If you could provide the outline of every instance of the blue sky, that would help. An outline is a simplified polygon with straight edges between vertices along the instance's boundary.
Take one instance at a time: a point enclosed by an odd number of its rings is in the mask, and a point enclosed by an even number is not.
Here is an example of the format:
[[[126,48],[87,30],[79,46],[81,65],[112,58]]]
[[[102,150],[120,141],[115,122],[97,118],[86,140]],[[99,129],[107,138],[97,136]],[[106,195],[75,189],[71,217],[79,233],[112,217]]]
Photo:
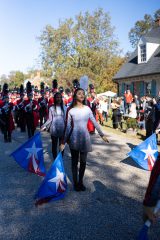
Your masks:
[[[119,38],[120,47],[124,53],[132,50],[128,38],[128,33],[134,25],[136,21],[142,19],[146,13],[153,15],[156,10],[160,8],[160,0],[57,0],[0,0],[0,74],[8,74],[10,71],[15,70],[26,71],[31,68],[40,66],[39,58],[40,50],[40,44],[36,37],[40,36],[41,32],[45,26],[45,25],[50,24],[55,27],[58,26],[58,20],[76,16],[80,11],[83,12],[88,11],[92,12],[99,7],[102,7],[105,11],[110,13],[112,26],[115,26],[115,35]]]

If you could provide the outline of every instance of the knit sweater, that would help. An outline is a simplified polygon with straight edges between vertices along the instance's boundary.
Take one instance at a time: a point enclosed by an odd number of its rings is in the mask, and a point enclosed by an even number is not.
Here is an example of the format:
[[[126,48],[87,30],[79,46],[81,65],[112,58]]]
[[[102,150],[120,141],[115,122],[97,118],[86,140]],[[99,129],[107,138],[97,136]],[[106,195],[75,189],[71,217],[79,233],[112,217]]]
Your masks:
[[[64,142],[68,142],[71,149],[77,150],[83,152],[88,152],[92,151],[90,135],[87,128],[87,124],[89,119],[90,119],[98,132],[100,136],[104,136],[104,135],[95,119],[91,110],[88,106],[84,106],[81,108],[75,107],[69,110],[68,112],[66,124],[66,128],[64,138]]]

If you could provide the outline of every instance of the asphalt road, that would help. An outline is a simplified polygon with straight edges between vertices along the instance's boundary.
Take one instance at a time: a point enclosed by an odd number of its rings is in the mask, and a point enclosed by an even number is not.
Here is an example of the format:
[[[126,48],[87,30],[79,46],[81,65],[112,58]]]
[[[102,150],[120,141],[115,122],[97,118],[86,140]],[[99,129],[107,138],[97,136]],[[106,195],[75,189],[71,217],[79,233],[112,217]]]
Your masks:
[[[86,240],[129,240],[136,239],[138,232],[142,225],[142,202],[148,181],[150,173],[141,169],[130,159],[125,156],[135,144],[132,140],[111,134],[109,136],[110,143],[106,144],[96,135],[92,136],[93,150],[88,156],[87,166],[84,181],[87,188],[86,192],[77,192],[73,191],[71,173],[71,162],[69,150],[66,147],[64,158],[64,162],[69,184],[67,195],[63,200],[48,203],[38,207],[35,207],[33,198],[43,178],[24,171],[9,155],[12,152],[27,140],[27,135],[16,130],[13,135],[13,139],[12,143],[4,143],[2,135],[0,133],[0,240]],[[45,163],[47,170],[51,165],[52,161],[50,135],[44,131],[43,136],[43,142]],[[150,240],[160,240],[160,224],[158,223],[150,229]]]

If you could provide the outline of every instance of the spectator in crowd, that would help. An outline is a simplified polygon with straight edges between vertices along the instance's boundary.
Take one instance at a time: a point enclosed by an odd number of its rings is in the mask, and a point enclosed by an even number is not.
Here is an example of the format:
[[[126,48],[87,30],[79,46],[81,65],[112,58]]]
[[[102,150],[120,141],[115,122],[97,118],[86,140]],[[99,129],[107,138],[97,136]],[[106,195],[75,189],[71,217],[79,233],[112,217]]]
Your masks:
[[[145,122],[146,134],[146,138],[147,138],[153,134],[153,128],[155,120],[155,112],[154,99],[152,99],[148,102],[148,106],[145,111]]]
[[[137,117],[137,112],[135,100],[134,98],[130,106],[129,111],[129,115],[127,115],[131,118],[132,118],[136,119]]]
[[[158,100],[157,98],[157,102],[154,98],[153,100],[155,108],[155,117],[153,125],[153,132],[155,132],[158,127],[160,123],[160,97]],[[158,134],[157,136],[157,142],[158,140]]]
[[[141,98],[141,110],[145,111],[148,105],[148,103],[147,99],[148,101],[147,96],[145,96]]]
[[[120,111],[121,115],[124,115],[125,113],[125,107],[124,98],[122,96],[119,100],[120,106]]]
[[[104,98],[100,97],[96,99],[98,100],[97,103],[98,103],[96,107],[96,118],[98,122],[99,120],[99,122],[103,127],[104,123],[104,119],[102,113],[103,113],[102,106],[103,99]]]
[[[136,106],[136,109],[139,110],[140,108],[140,102],[137,95],[134,95],[135,102]]]
[[[108,100],[107,99],[103,99],[101,102],[101,106],[103,119],[107,122],[108,114]]]
[[[132,94],[129,89],[128,91],[127,89],[127,93],[126,91],[124,95],[125,99],[125,112],[128,114],[129,113],[129,109],[131,105],[133,98]]]
[[[118,130],[119,125],[121,125],[121,117],[120,108],[120,104],[115,98],[111,104],[112,114],[112,118],[113,128]]]
[[[135,99],[133,99],[133,100],[130,107],[128,116],[127,123],[128,128],[131,128],[135,131],[137,127],[137,113]]]

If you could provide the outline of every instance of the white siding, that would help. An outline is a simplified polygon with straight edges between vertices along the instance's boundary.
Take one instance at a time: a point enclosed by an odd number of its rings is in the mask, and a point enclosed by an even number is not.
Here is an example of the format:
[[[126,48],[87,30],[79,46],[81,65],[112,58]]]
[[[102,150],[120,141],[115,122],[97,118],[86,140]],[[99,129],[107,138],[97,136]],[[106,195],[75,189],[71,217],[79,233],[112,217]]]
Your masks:
[[[150,43],[146,42],[146,41],[145,37],[143,37],[139,40],[138,47],[138,64],[142,63],[141,62],[141,55],[140,46],[145,45],[146,45],[146,62],[147,62],[159,46],[159,44],[155,43]]]
[[[146,43],[146,51],[147,55],[146,53],[147,60],[147,62],[159,46],[159,44],[153,43]]]

